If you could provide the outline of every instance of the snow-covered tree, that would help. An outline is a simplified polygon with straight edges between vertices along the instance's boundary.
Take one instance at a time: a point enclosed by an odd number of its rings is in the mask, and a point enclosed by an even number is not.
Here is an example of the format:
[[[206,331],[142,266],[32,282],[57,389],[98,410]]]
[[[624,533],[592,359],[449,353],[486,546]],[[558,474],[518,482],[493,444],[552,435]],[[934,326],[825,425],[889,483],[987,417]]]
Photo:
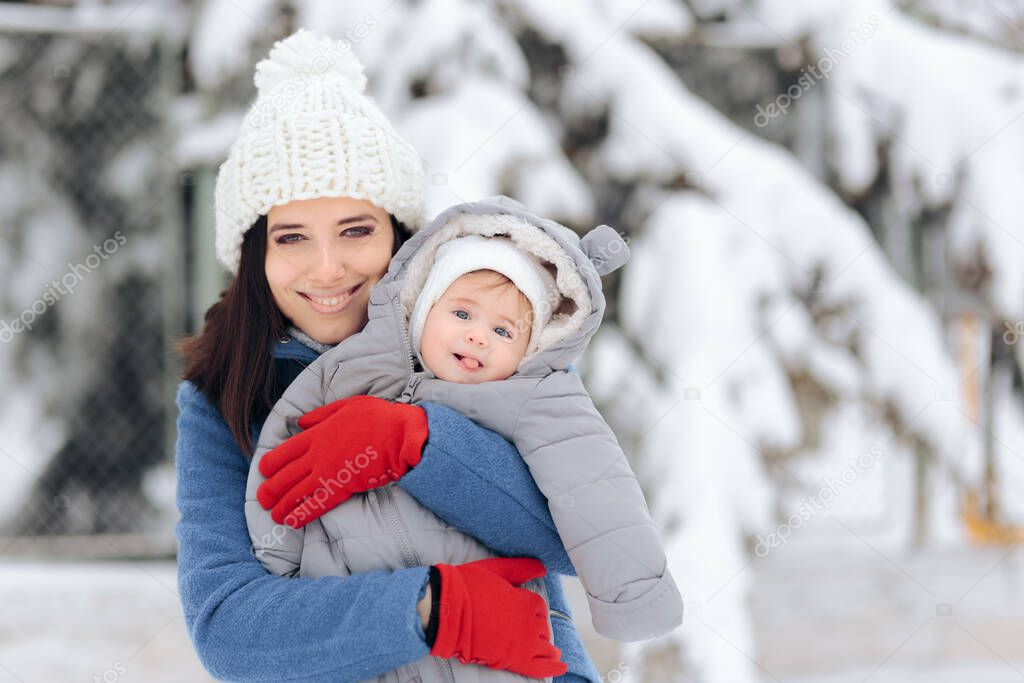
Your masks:
[[[671,565],[689,605],[685,626],[667,639],[603,657],[602,666],[624,665],[651,681],[685,674],[699,681],[757,681],[757,647],[747,605],[752,588],[749,566],[764,554],[780,521],[797,536],[861,543],[861,534],[888,548],[961,537],[960,496],[984,480],[983,444],[963,398],[947,299],[953,289],[995,321],[1024,319],[1024,278],[1012,217],[1018,132],[998,144],[985,144],[1019,105],[1019,64],[1000,33],[970,28],[990,44],[967,41],[918,17],[955,15],[922,0],[914,17],[882,2],[735,2],[728,0],[568,3],[448,0],[336,3],[311,1],[253,4],[253,20],[228,37],[210,27],[233,3],[209,2],[198,16],[190,54],[198,88],[182,146],[193,162],[213,163],[230,140],[246,98],[225,111],[216,97],[229,84],[243,94],[253,61],[239,57],[266,51],[268,25],[281,35],[301,25],[347,39],[369,70],[370,88],[428,166],[430,209],[501,191],[581,230],[603,221],[623,230],[634,250],[630,266],[607,283],[612,300],[608,322],[582,365],[588,383],[639,473],[666,538]],[[993,405],[1001,416],[1012,411],[1009,386]],[[823,484],[852,472],[858,486]],[[931,496],[919,496],[925,475]],[[824,76],[823,55],[833,62]]]

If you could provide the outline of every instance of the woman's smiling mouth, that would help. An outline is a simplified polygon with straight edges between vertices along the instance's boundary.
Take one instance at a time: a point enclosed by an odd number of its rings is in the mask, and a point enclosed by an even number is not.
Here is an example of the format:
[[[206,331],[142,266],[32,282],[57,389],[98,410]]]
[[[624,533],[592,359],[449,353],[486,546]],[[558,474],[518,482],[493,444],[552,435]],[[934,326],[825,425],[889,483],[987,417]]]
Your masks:
[[[309,304],[312,309],[321,314],[328,315],[339,313],[345,309],[352,300],[354,296],[360,289],[365,284],[361,282],[357,285],[336,295],[328,297],[315,296],[299,291],[299,295]]]

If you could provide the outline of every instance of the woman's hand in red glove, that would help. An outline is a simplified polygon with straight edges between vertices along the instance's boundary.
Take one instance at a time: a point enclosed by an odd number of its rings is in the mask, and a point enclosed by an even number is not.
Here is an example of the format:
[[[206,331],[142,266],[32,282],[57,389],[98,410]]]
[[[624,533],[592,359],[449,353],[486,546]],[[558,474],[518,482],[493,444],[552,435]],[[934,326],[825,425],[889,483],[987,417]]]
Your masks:
[[[259,464],[259,472],[268,479],[258,488],[257,498],[262,507],[270,510],[274,522],[299,528],[323,515],[355,494],[396,481],[420,461],[424,444],[428,436],[428,425],[425,411],[420,407],[367,396],[357,396],[339,400],[306,413],[297,423],[303,430],[264,455]]]
[[[547,605],[541,596],[520,586],[527,581],[544,576],[546,571],[541,561],[530,558],[493,558],[457,565],[434,565],[440,576],[440,599],[434,609],[438,610],[437,634],[431,650],[432,655],[514,672],[534,678],[554,677],[566,673],[568,667],[560,661],[561,651],[553,645],[547,614]]]

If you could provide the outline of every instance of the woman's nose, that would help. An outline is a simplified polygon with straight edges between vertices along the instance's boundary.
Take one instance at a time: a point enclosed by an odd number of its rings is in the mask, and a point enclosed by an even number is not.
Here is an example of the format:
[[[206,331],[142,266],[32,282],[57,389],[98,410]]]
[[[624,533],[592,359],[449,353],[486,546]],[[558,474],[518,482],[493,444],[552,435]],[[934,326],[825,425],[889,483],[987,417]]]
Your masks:
[[[329,241],[320,245],[318,249],[315,263],[310,274],[310,279],[325,283],[335,283],[344,276],[346,268],[346,254],[339,252]]]

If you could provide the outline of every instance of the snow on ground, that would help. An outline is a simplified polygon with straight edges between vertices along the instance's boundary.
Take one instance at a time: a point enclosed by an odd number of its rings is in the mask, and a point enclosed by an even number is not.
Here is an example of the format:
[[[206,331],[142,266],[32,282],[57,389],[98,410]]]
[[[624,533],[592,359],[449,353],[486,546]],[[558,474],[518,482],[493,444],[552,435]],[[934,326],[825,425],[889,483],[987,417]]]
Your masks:
[[[807,683],[898,683],[920,681],[1024,681],[1024,556],[1017,547],[970,548],[961,546],[913,551],[895,546],[872,544],[840,528],[850,520],[838,514],[827,522],[844,533],[844,539],[803,536],[777,549],[745,570],[752,573],[752,612],[757,629],[758,659],[765,680]]]
[[[761,680],[791,683],[961,683],[1002,683],[1024,678],[1024,555],[1005,550],[954,549],[913,554],[885,548],[885,557],[868,548],[833,547],[805,540],[778,549],[742,570],[755,586],[753,612],[759,644],[757,652],[748,653],[761,667]],[[55,562],[0,562],[0,683],[83,681],[209,681],[187,638],[176,591],[174,562],[56,563]],[[580,631],[606,681],[641,681],[635,664],[613,643],[593,633],[578,581],[565,582]],[[714,604],[688,604],[685,628],[709,631]],[[733,657],[747,656],[733,648]],[[939,605],[950,604],[947,615]]]
[[[847,671],[839,673],[785,679],[787,683],[863,683],[867,681],[874,683],[963,683],[967,681],[974,683],[1005,683],[1021,679],[1021,672],[1024,668],[1024,662],[1019,662],[1015,665],[999,663],[995,664],[977,663],[968,665],[935,669],[927,666],[919,668],[893,668],[875,671],[874,667]]]
[[[186,632],[176,588],[176,568],[174,562],[127,562],[92,564],[84,563],[0,562],[0,604],[4,605],[0,622],[0,683],[57,683],[63,681],[145,682],[150,683],[213,680],[203,669],[193,651]]]

